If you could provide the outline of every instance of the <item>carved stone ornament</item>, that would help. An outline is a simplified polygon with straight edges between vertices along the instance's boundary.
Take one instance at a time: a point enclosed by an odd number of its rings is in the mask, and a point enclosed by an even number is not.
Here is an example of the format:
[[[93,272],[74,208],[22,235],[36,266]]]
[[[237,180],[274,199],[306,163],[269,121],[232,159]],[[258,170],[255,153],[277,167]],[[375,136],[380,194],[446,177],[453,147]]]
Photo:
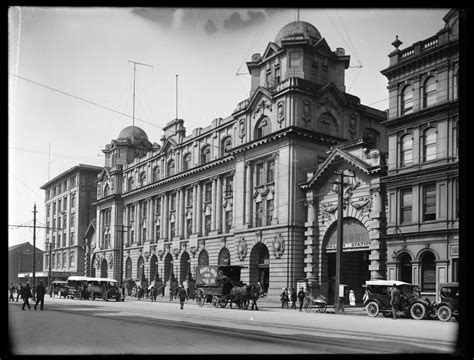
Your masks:
[[[100,269],[101,265],[101,259],[100,255],[96,255],[96,262],[95,260],[96,264],[95,265],[96,269]]]
[[[352,201],[351,204],[355,209],[359,210],[365,207],[366,207],[369,202],[369,197],[364,197],[366,198],[358,198],[360,199],[356,201]]]
[[[197,252],[198,248],[194,246],[190,248],[190,251],[193,257],[194,259]]]
[[[309,101],[305,100],[304,102],[303,100],[303,113],[302,118],[305,122],[309,122],[311,119],[311,104]]]
[[[258,243],[262,241],[262,231],[260,230],[256,230],[258,231],[255,231],[256,242]]]
[[[180,249],[179,248],[175,248],[174,250],[173,248],[173,253],[176,259],[177,259],[180,252]]]
[[[113,266],[113,261],[114,259],[112,254],[109,254],[108,257],[108,262],[109,268],[112,268]]]
[[[245,258],[247,253],[247,244],[245,240],[246,239],[240,239],[236,246],[237,248],[237,255],[242,262]]]
[[[242,140],[244,138],[246,133],[245,125],[245,120],[243,117],[239,122],[239,136]]]
[[[278,123],[282,123],[284,121],[285,117],[285,112],[284,101],[280,101],[277,105],[277,121]]]
[[[273,252],[276,259],[280,259],[284,251],[285,245],[284,241],[280,233],[273,239],[272,243],[273,247]]]
[[[327,213],[334,213],[337,209],[338,206],[336,202],[336,204],[332,204],[328,203],[329,204],[322,204],[323,211]]]
[[[164,254],[164,250],[158,250],[158,252],[157,253],[160,258],[161,261]]]
[[[351,139],[354,139],[357,133],[357,128],[356,130],[357,124],[356,117],[355,113],[352,113],[349,120],[349,128],[348,130],[351,136]]]

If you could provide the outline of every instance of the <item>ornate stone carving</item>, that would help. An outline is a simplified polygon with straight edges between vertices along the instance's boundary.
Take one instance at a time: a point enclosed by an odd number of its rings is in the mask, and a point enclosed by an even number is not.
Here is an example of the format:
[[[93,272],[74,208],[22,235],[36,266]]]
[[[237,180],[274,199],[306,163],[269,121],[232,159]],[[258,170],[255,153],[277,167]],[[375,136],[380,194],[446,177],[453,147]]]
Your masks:
[[[246,132],[246,128],[245,119],[243,118],[242,117],[239,121],[239,136],[242,140],[245,136]]]
[[[365,207],[366,207],[369,202],[369,197],[362,197],[358,199],[360,200],[354,201],[352,201],[351,204],[355,209],[359,210]]]
[[[237,255],[242,262],[245,258],[247,253],[247,244],[245,240],[246,239],[240,239],[236,246],[237,248]]]
[[[180,249],[178,248],[174,248],[173,250],[173,254],[175,257],[175,259],[177,259],[180,252]]]
[[[322,210],[327,213],[333,213],[337,210],[338,206],[337,203],[333,204],[329,203],[325,204],[322,204]]]
[[[158,250],[158,252],[157,253],[160,259],[161,261],[162,259],[162,258],[165,252],[163,251],[165,250]]]
[[[348,130],[351,136],[351,139],[354,139],[357,133],[357,116],[355,113],[351,113],[349,117],[349,128]]]
[[[261,230],[257,230],[256,232],[255,230],[255,234],[256,242],[259,243],[262,241],[262,232]]]
[[[285,105],[284,101],[279,101],[277,105],[277,122],[281,124],[285,119]]]
[[[303,102],[303,113],[302,118],[305,122],[309,122],[311,119],[311,104],[309,101],[305,100]]]
[[[276,259],[280,259],[284,251],[285,247],[285,243],[283,239],[281,234],[277,234],[279,235],[275,236],[272,242],[273,248],[273,252]]]
[[[109,254],[108,257],[108,262],[109,268],[112,268],[113,266],[113,262],[114,258],[112,254]]]

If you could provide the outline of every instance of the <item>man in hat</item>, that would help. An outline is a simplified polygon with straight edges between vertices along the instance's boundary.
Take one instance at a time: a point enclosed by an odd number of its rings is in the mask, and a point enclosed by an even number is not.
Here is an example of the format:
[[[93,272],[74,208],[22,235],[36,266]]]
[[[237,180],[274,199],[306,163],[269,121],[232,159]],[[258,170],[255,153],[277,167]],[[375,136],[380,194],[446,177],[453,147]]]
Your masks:
[[[398,287],[394,282],[393,287],[391,293],[391,298],[390,303],[392,307],[392,309],[393,319],[397,319],[397,311],[399,307],[401,298],[400,291],[398,288]]]
[[[177,289],[177,296],[179,297],[180,305],[180,309],[183,309],[184,305],[184,303],[187,297],[187,293],[183,286],[181,285],[179,285]]]

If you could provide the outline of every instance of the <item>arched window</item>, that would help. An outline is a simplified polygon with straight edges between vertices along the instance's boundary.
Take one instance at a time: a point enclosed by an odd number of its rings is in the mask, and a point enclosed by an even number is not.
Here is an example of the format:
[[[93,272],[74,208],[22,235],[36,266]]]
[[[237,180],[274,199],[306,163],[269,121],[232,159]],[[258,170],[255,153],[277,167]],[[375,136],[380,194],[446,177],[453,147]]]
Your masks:
[[[103,278],[107,278],[108,276],[108,264],[105,258],[104,258],[101,263],[101,269],[100,267],[101,273],[101,277]]]
[[[175,162],[172,160],[171,159],[168,163],[167,168],[167,175],[170,176],[174,175],[175,173]]]
[[[264,117],[256,124],[255,133],[255,139],[259,139],[264,137],[270,134],[271,130],[271,127],[270,122],[268,117]]]
[[[107,183],[104,187],[103,192],[103,197],[107,197],[109,194],[109,187]]]
[[[164,263],[164,277],[163,281],[167,281],[170,280],[173,270],[173,259],[171,254],[169,253],[168,253],[165,258]]]
[[[211,158],[211,150],[209,145],[207,145],[203,147],[201,151],[201,164],[205,164],[209,162],[210,162]]]
[[[198,260],[198,265],[209,265],[209,259],[208,254],[206,250],[202,250],[199,255]]]
[[[128,189],[129,191],[134,189],[134,180],[132,176],[128,179]]]
[[[322,113],[318,120],[319,132],[333,136],[338,136],[338,127],[336,119],[330,114],[328,113]]]
[[[149,273],[150,283],[158,277],[157,271],[158,273],[158,259],[156,255],[153,255],[150,259],[150,275]]]
[[[128,257],[126,261],[126,265],[125,278],[127,279],[131,279],[132,277],[132,261],[130,257]]]
[[[436,288],[436,270],[435,257],[432,252],[427,251],[423,254],[421,258],[421,291],[426,292],[435,292]]]
[[[228,249],[224,247],[224,248],[221,249],[218,256],[218,265],[229,265],[231,264],[230,259],[230,253]]]
[[[412,165],[413,161],[413,142],[412,133],[404,135],[401,139],[400,144],[400,166],[403,167]]]
[[[411,256],[407,253],[405,252],[399,255],[399,257],[400,268],[399,269],[399,280],[404,282],[411,283],[412,283],[412,271]]]
[[[160,170],[159,166],[155,166],[153,169],[153,181],[155,182],[159,180],[160,174]]]
[[[437,89],[435,77],[431,76],[425,81],[423,89],[423,107],[425,108],[436,104],[436,91]]]
[[[230,136],[228,136],[224,138],[221,143],[221,155],[222,157],[227,155],[232,146],[232,140]]]
[[[423,142],[423,160],[426,161],[435,160],[436,158],[436,151],[437,133],[436,128],[432,127],[430,127],[424,131]]]
[[[140,178],[140,186],[144,186],[146,183],[146,173],[144,170],[142,173],[141,171]]]
[[[413,90],[411,86],[411,85],[405,87],[402,91],[401,96],[401,115],[409,114],[413,112]]]
[[[139,280],[143,280],[144,276],[144,260],[142,256],[140,256],[137,263],[137,279]]]
[[[184,155],[183,160],[183,170],[185,171],[190,169],[191,167],[191,155],[192,154],[188,153]]]
[[[181,257],[180,262],[180,282],[181,284],[185,281],[187,280],[191,270],[190,267],[190,258],[188,253],[184,252]]]

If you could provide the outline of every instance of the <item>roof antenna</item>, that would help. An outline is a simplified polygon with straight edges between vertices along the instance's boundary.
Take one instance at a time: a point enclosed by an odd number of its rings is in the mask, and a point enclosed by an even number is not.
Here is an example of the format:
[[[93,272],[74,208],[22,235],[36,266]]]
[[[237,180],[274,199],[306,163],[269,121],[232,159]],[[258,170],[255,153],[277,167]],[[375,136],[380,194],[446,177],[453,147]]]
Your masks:
[[[137,63],[139,65],[147,66],[153,68],[153,66],[146,64],[128,60],[130,61],[127,62],[135,64],[134,65],[134,73],[133,92],[133,113],[132,124],[134,127],[135,113],[135,83],[136,67]]]
[[[297,8],[297,22],[299,22],[300,21],[299,16],[299,8]]]
[[[178,118],[178,75],[176,75],[176,121]]]

